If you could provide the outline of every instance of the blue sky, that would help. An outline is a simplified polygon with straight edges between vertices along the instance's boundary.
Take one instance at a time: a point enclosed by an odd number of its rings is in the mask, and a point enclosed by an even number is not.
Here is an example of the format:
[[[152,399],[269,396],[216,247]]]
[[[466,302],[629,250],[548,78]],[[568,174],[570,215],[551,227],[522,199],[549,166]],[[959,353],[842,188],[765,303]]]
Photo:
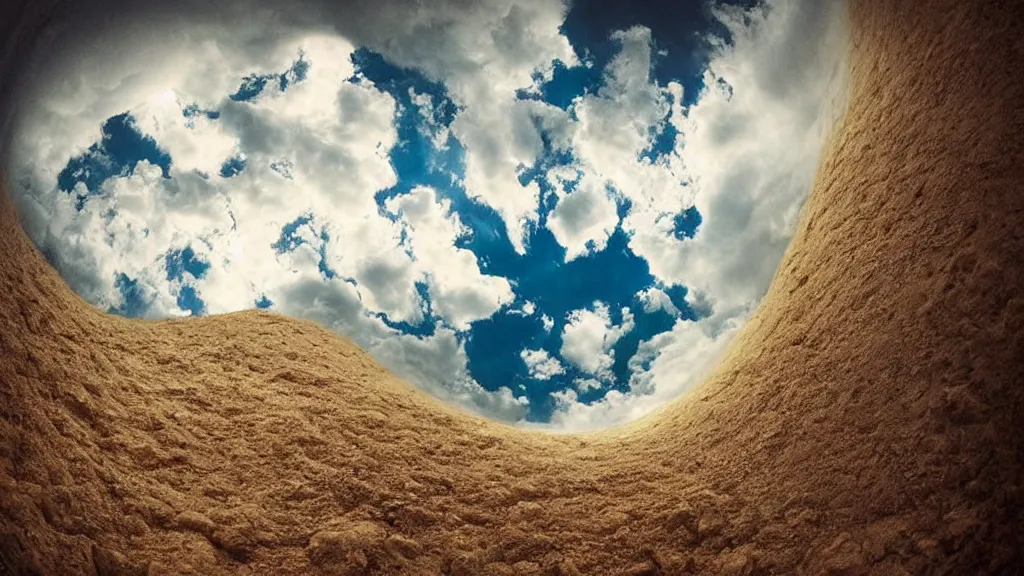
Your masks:
[[[36,178],[33,206],[52,211],[47,236],[32,235],[78,291],[112,313],[133,317],[181,317],[256,307],[315,319],[353,339],[403,377],[477,412],[512,421],[576,428],[632,419],[682,388],[661,375],[681,369],[698,374],[755,304],[780,254],[814,162],[810,151],[768,163],[752,176],[747,143],[734,136],[759,125],[728,126],[735,91],[748,85],[751,101],[763,96],[758,77],[722,74],[741,69],[732,50],[756,59],[757,37],[735,39],[751,22],[772,12],[737,12],[723,24],[703,2],[576,2],[566,13],[497,8],[495,19],[480,11],[497,44],[491,56],[446,51],[477,32],[439,31],[435,51],[403,52],[400,38],[388,50],[320,37],[280,45],[268,61],[215,62],[201,86],[186,73],[142,102],[104,102],[112,113],[79,133],[64,162]],[[787,170],[801,173],[781,199],[759,192]],[[497,45],[517,25],[540,43],[529,50]],[[95,237],[92,252],[76,256],[67,237]],[[465,59],[490,58],[492,72],[475,72]],[[726,202],[739,174],[747,190]]]

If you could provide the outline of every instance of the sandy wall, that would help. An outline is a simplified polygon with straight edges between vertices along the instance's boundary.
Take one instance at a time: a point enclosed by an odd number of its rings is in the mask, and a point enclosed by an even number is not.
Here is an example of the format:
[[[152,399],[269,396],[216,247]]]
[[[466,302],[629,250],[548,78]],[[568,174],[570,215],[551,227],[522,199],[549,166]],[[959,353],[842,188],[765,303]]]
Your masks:
[[[796,236],[761,307],[710,379],[657,415],[621,429],[581,436],[550,436],[519,431],[462,414],[397,381],[352,344],[310,323],[257,312],[165,322],[132,321],[100,314],[71,293],[24,236],[8,200],[0,200],[0,574],[545,574],[1015,574],[1024,567],[1021,493],[1024,348],[1024,7],[1017,1],[851,0],[851,105],[830,143]]]

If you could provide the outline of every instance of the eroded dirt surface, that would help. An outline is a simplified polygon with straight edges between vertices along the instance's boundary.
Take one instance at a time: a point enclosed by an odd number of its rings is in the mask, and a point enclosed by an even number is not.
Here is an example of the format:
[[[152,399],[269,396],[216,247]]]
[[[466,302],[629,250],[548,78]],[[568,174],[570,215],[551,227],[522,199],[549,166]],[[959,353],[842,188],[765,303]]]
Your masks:
[[[0,574],[447,574],[451,575],[902,574],[1015,574],[1024,567],[1021,484],[1024,352],[1024,30],[1021,3],[932,0],[854,0],[852,6],[850,111],[835,131],[798,233],[762,306],[711,379],[659,414],[625,428],[584,436],[549,436],[518,431],[456,412],[393,378],[354,345],[312,324],[258,312],[167,322],[130,321],[99,313],[73,295],[24,236],[6,199],[0,224]]]

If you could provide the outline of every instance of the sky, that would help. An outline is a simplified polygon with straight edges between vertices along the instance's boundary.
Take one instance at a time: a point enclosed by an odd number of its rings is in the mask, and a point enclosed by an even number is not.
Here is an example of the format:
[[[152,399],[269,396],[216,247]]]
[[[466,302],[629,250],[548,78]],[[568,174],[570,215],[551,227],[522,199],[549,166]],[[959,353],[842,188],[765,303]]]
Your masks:
[[[845,4],[807,0],[601,2],[532,0],[440,1],[429,7],[403,2],[310,3],[288,13],[256,0],[146,12],[123,11],[78,29],[55,24],[17,111],[7,175],[28,234],[75,291],[103,310],[131,317],[162,318],[262,309],[318,322],[356,342],[392,371],[428,392],[479,414],[525,427],[571,432],[626,423],[656,410],[704,377],[768,288],[811,187],[825,139],[844,109],[846,40]]]

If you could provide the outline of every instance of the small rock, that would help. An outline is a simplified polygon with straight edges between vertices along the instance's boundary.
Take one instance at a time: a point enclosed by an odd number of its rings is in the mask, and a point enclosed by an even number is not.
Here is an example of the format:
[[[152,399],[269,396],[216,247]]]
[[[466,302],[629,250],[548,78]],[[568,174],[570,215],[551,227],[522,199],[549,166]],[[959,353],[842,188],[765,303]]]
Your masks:
[[[168,526],[172,521],[175,516],[174,511],[169,505],[157,499],[147,496],[142,496],[139,500],[138,511],[144,518],[149,520],[148,524],[163,527]]]
[[[698,517],[694,511],[688,506],[682,506],[671,513],[666,520],[667,526],[670,530],[676,530],[681,527],[685,528],[692,532],[696,532],[698,524]]]
[[[528,482],[516,483],[510,488],[511,492],[511,496],[515,501],[530,500],[540,499],[545,493],[545,491]]]
[[[724,554],[718,559],[719,569],[719,573],[725,576],[747,576],[753,573],[755,566],[755,561],[750,555],[743,551],[735,550]]]
[[[513,570],[517,576],[540,576],[542,572],[541,571],[540,565],[534,562],[524,560],[517,562],[512,566]]]
[[[688,574],[698,574],[698,569],[697,564],[692,556],[685,556],[685,557],[671,560],[662,567],[665,574],[679,575]]]
[[[939,544],[936,540],[929,538],[925,538],[917,541],[916,543],[916,547],[919,552],[925,556],[931,558],[937,557],[941,555]]]
[[[122,523],[125,533],[134,536],[141,536],[146,534],[150,531],[149,527],[141,517],[137,514],[129,514],[123,518]]]
[[[856,574],[867,564],[862,552],[862,547],[854,540],[850,534],[843,532],[820,555],[822,567],[825,573],[835,575]]]
[[[404,489],[410,492],[414,493],[418,493],[424,490],[424,485],[412,479],[408,479],[404,485]]]
[[[174,520],[174,525],[180,529],[189,530],[205,535],[211,535],[216,527],[215,523],[203,514],[192,511],[185,511],[178,515]]]
[[[403,557],[407,559],[412,559],[420,555],[423,549],[422,545],[418,542],[398,534],[393,534],[386,539],[385,547],[394,555]]]
[[[526,501],[521,501],[509,509],[509,515],[513,520],[520,521],[525,521],[537,518],[542,514],[543,510],[542,506],[536,502]]]
[[[724,531],[728,524],[728,522],[724,514],[716,510],[713,510],[706,513],[702,514],[699,520],[697,528],[697,535],[701,540],[719,535]]]
[[[307,555],[311,564],[318,567],[326,567],[331,566],[345,574],[365,568],[368,563],[366,551],[373,551],[381,546],[385,538],[385,533],[382,528],[371,522],[358,522],[358,523],[336,530],[318,532],[311,537],[307,550]]]
[[[149,566],[141,564],[136,564],[128,561],[126,557],[118,552],[106,549],[94,544],[92,546],[92,553],[93,561],[97,576],[146,576],[149,572]]]
[[[451,560],[449,570],[450,576],[477,576],[480,572],[483,566],[483,561],[477,554],[461,553]]]
[[[234,560],[245,563],[249,561],[255,548],[255,543],[252,537],[245,532],[234,527],[220,527],[215,529],[209,536],[210,542],[215,546],[225,551]]]
[[[563,560],[558,566],[558,572],[559,576],[582,576],[581,572],[571,560]]]

